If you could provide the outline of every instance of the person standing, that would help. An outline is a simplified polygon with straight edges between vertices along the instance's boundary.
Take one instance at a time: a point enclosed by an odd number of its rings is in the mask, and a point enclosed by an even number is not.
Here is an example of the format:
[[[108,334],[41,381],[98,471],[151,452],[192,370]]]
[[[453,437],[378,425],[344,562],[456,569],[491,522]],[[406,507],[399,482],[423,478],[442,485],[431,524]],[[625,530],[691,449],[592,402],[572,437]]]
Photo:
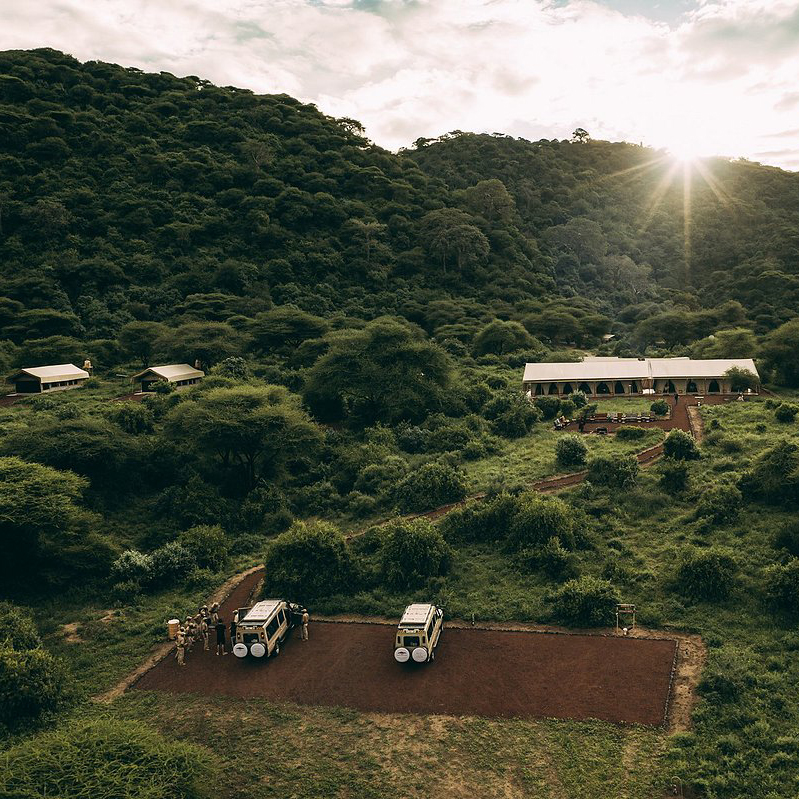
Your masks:
[[[217,624],[219,616],[219,603],[213,603],[210,609],[210,613],[211,621],[214,626]]]
[[[208,624],[205,616],[198,614],[199,619],[198,626],[199,632],[202,637],[204,651],[209,651],[209,633]]]
[[[236,639],[236,633],[238,621],[238,610],[233,615],[232,619],[230,623],[230,643],[231,649],[235,645]]]
[[[185,666],[185,658],[186,642],[183,628],[179,628],[176,638],[176,659],[179,666]]]
[[[679,399],[679,395],[675,390],[674,397],[674,403],[675,407],[678,403]]]
[[[217,621],[215,625],[216,635],[216,654],[220,655],[220,650],[223,655],[227,655],[226,646],[226,625],[222,616],[217,613]]]
[[[301,640],[306,641],[308,640],[308,634],[309,614],[307,609],[303,609],[302,618],[302,627]]]

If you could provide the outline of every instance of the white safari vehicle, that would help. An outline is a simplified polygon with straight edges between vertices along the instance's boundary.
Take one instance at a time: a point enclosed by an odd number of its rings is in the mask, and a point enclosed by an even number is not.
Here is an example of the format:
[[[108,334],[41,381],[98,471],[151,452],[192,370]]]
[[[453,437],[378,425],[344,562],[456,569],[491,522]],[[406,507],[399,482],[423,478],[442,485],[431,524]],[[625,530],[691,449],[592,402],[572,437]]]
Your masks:
[[[415,663],[421,663],[435,659],[435,647],[438,645],[443,627],[443,610],[432,604],[410,604],[405,610],[399,623],[394,646],[394,659],[400,663],[405,663],[412,659]]]
[[[297,621],[300,607],[281,599],[267,599],[256,603],[252,607],[239,609],[233,653],[240,658],[245,658],[248,654],[260,658],[279,655],[281,644]]]

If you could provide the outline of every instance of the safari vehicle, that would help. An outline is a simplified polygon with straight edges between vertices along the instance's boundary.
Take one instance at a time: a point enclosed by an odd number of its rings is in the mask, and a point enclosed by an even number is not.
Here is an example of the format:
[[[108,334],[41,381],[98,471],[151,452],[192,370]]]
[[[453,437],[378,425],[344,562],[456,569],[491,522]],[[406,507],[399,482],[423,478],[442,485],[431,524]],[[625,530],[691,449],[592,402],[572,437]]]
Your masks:
[[[435,649],[438,645],[443,627],[443,609],[431,604],[412,604],[407,606],[399,623],[394,646],[394,659],[400,663],[405,663],[412,659],[416,664],[434,660],[435,654]]]
[[[279,654],[281,645],[292,628],[299,622],[302,610],[299,605],[280,599],[267,599],[256,603],[253,607],[239,609],[233,653],[241,659],[250,655],[257,658],[275,656]]]

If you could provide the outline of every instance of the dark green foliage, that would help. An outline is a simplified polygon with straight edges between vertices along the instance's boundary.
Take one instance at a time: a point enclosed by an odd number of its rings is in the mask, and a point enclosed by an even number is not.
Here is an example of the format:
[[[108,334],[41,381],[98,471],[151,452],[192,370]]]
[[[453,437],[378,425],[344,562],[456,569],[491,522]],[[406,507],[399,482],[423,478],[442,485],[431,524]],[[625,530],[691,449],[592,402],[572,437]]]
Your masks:
[[[550,577],[560,579],[573,578],[578,571],[575,555],[563,547],[559,538],[552,536],[543,546],[533,549],[523,549],[514,556],[514,561],[519,568],[524,571],[535,571],[539,570]]]
[[[774,546],[779,549],[784,549],[793,556],[799,556],[799,523],[790,523],[779,530],[775,536],[774,542]]]
[[[94,799],[113,796],[117,799],[197,799],[208,795],[206,787],[213,774],[211,763],[215,760],[209,752],[191,744],[169,740],[141,723],[103,718],[93,720],[75,721],[16,745],[5,753],[4,767],[0,775],[0,794],[27,799],[43,799],[56,796],[74,799]]]
[[[718,524],[726,523],[736,518],[741,508],[743,500],[741,492],[735,485],[721,484],[703,488],[698,500],[696,511],[697,516],[704,518]]]
[[[759,386],[759,381],[756,375],[749,371],[738,367],[732,367],[724,373],[724,378],[730,382],[730,387],[733,392],[744,392],[750,389],[755,389]]]
[[[744,474],[739,481],[739,487],[746,498],[761,500],[773,504],[791,503],[799,500],[799,446],[790,441],[782,441],[766,451],[756,461],[751,470]]]
[[[557,396],[543,395],[535,398],[534,403],[541,413],[543,420],[554,419],[558,414],[560,407],[560,400]]]
[[[308,523],[296,522],[288,532],[282,534],[269,545],[265,558],[266,577],[264,587],[264,596],[282,596],[294,601],[307,603],[338,593],[348,593],[356,589],[356,574],[351,555],[342,536],[333,525],[320,522]]]
[[[645,437],[648,432],[643,428],[635,426],[625,426],[618,429],[615,434],[616,438],[620,440],[627,441],[639,440]]]
[[[520,507],[522,500],[518,497],[503,493],[480,502],[472,502],[445,515],[438,525],[447,540],[455,542],[476,541],[496,541],[507,537],[513,520]]]
[[[559,438],[556,445],[556,461],[559,466],[565,469],[576,469],[585,467],[587,461],[588,449],[581,436],[572,434],[573,435],[565,435]]]
[[[438,528],[425,519],[418,519],[410,521],[399,520],[389,523],[383,532],[384,540],[380,555],[382,579],[394,590],[414,588],[424,583],[426,579],[446,574],[449,569],[452,553]]]
[[[636,484],[640,470],[638,462],[634,455],[627,456],[598,456],[590,460],[588,466],[588,480],[593,485],[614,489],[623,489],[630,488]]]
[[[520,350],[528,352],[543,349],[541,343],[535,340],[519,322],[495,320],[480,331],[474,338],[474,350],[476,355],[493,354],[501,355]]]
[[[5,646],[18,651],[37,648],[42,643],[35,623],[29,613],[17,606],[5,601],[0,601],[0,646]]]
[[[792,613],[799,613],[799,558],[793,557],[783,564],[774,564],[765,570],[765,590],[768,601],[777,608]]]
[[[700,455],[693,438],[689,433],[678,429],[674,429],[669,432],[664,441],[663,448],[664,455],[675,460],[690,460],[699,458]]]
[[[657,399],[650,405],[650,410],[658,416],[666,416],[669,412],[669,405],[667,401],[663,399]]]
[[[244,358],[233,356],[223,360],[213,368],[213,374],[233,379],[239,381],[244,381],[250,377],[250,370]]]
[[[615,590],[610,582],[589,576],[584,576],[567,582],[551,596],[552,612],[554,618],[564,624],[574,626],[602,626],[612,623],[616,605],[619,600]]]
[[[136,550],[124,550],[114,562],[111,567],[110,574],[111,580],[115,583],[133,583],[140,587],[151,583],[153,579],[153,561],[151,556]]]
[[[499,393],[486,403],[482,412],[484,417],[492,422],[492,427],[496,433],[508,438],[519,438],[527,434],[535,423],[541,418],[541,411],[520,391],[506,390]]]
[[[185,545],[176,541],[171,541],[152,552],[150,556],[151,568],[151,582],[157,587],[161,587],[184,581],[191,571],[196,567],[197,563],[193,552]]]
[[[690,599],[712,601],[727,599],[733,586],[737,569],[736,561],[732,554],[726,550],[716,547],[706,549],[696,549],[687,551],[683,556],[677,570],[676,581],[678,590]]]
[[[460,470],[443,463],[428,463],[409,474],[397,484],[395,492],[396,501],[402,512],[424,511],[462,500],[466,495],[466,478]]]
[[[63,706],[68,700],[68,674],[62,662],[42,648],[15,649],[8,645],[0,643],[0,724],[10,727],[37,720],[44,714],[54,712]]]
[[[178,538],[178,542],[186,548],[192,555],[197,565],[201,568],[207,568],[214,572],[221,570],[226,564],[230,547],[229,540],[225,532],[220,526],[200,525],[191,528],[181,533]]]
[[[799,411],[799,406],[793,403],[782,402],[775,409],[774,414],[777,421],[787,424],[794,422],[796,416]]]
[[[686,490],[688,484],[689,474],[687,464],[683,461],[677,461],[670,459],[664,459],[659,466],[660,476],[659,484],[668,494],[678,494]]]
[[[559,498],[553,497],[545,497],[532,492],[521,496],[510,527],[507,545],[510,552],[542,548],[553,537],[557,537],[561,543],[569,549],[574,548],[575,538],[575,515],[573,509]]]
[[[134,435],[153,432],[155,417],[151,408],[146,403],[128,402],[120,402],[114,404],[108,411],[108,417],[125,432]]]

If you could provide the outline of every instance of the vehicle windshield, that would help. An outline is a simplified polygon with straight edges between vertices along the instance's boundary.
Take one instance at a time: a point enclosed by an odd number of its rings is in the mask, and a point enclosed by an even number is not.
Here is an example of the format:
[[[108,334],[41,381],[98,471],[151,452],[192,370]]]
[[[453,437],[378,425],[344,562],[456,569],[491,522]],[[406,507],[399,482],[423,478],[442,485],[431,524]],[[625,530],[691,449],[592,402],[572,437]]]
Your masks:
[[[420,641],[419,636],[404,636],[404,645],[407,647],[414,647],[419,646]]]

